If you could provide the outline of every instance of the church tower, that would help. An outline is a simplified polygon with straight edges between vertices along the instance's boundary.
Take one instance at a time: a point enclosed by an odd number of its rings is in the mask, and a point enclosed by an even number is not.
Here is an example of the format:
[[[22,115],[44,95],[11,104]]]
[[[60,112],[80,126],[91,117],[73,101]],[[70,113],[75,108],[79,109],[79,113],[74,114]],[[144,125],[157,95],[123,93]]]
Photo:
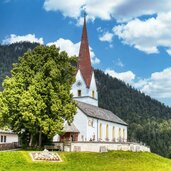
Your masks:
[[[98,106],[98,96],[94,73],[93,69],[91,65],[90,53],[89,48],[87,31],[86,26],[86,18],[84,15],[84,22],[82,32],[81,42],[80,46],[79,55],[77,66],[76,82],[73,84],[72,88],[72,92],[75,100],[90,104],[97,106]]]

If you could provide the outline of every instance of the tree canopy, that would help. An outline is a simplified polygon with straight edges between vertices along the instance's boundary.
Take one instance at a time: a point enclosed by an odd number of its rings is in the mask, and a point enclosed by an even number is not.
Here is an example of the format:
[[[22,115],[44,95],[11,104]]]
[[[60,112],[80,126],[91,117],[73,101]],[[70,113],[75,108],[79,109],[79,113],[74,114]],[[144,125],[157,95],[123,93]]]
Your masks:
[[[3,90],[0,95],[0,108],[1,122],[9,125],[13,131],[17,133],[22,136],[25,135],[29,135],[29,141],[31,146],[33,141],[41,145],[42,139],[42,134],[48,137],[48,138],[52,138],[56,133],[60,133],[63,127],[64,121],[68,121],[69,124],[73,121],[73,117],[76,112],[76,104],[72,97],[72,95],[70,92],[72,84],[75,82],[75,75],[76,69],[70,64],[76,61],[76,57],[68,57],[67,52],[61,52],[54,46],[46,47],[48,46],[38,46],[32,51],[28,52],[24,54],[24,56],[19,58],[18,63],[13,64],[13,68],[11,72],[11,77],[6,77],[3,83]]]

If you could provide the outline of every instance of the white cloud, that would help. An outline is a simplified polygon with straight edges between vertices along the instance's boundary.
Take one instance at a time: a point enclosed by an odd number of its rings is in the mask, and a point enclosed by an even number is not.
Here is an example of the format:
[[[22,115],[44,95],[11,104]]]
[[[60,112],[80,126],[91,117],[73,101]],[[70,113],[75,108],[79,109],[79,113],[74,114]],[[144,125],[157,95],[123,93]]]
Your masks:
[[[124,65],[120,58],[119,58],[115,61],[112,62],[117,66],[122,67],[124,67]]]
[[[171,67],[163,70],[164,71],[156,72],[152,73],[150,77],[149,78],[141,79],[140,78],[137,82],[137,78],[135,74],[131,71],[122,72],[120,73],[110,69],[106,69],[105,72],[107,74],[115,78],[117,78],[127,83],[128,83],[134,87],[147,95],[151,96],[153,98],[160,100],[167,99],[171,98]]]
[[[12,34],[9,36],[3,40],[2,39],[2,44],[10,44],[18,42],[24,42],[25,41],[33,43],[34,42],[38,43],[43,44],[43,38],[37,38],[36,39],[35,34],[29,34],[21,36],[13,34]]]
[[[113,34],[109,32],[105,32],[104,34],[99,37],[100,42],[101,41],[105,41],[111,43],[112,42]]]
[[[62,0],[64,1],[58,0],[44,0],[44,9],[47,11],[60,11],[64,16],[71,17],[77,20],[77,25],[81,25],[83,19],[80,17],[84,8],[88,14],[87,18],[93,20],[97,18],[104,20],[112,20],[114,17],[118,22],[122,22],[125,24],[119,25],[114,27],[114,33],[125,43],[135,48],[148,54],[159,53],[158,47],[165,47],[168,54],[171,55],[171,31],[170,33],[171,27],[171,0],[157,0],[153,1],[149,0],[107,0],[103,1],[95,0]],[[112,41],[113,36],[111,32],[110,34],[105,34],[99,37],[101,41]],[[146,15],[147,20],[142,20],[137,18]],[[102,33],[99,27],[98,32]]]
[[[99,32],[103,32],[103,29],[100,27],[99,26],[96,30]]]
[[[114,27],[113,30],[115,34],[116,35],[121,39],[122,39],[124,43],[135,47],[135,48],[148,54],[157,53],[159,53],[158,47],[164,47],[166,48],[169,55],[171,54],[171,31],[170,33],[171,27],[171,12],[167,12],[169,13],[161,13],[155,18],[151,18],[144,21],[143,21],[139,19],[135,19],[130,21],[126,24],[119,25]]]
[[[127,83],[130,83],[135,79],[135,75],[132,71],[128,71],[119,73],[115,71],[110,69],[106,69],[105,72],[105,74],[109,74],[111,76],[115,78],[117,78]]]
[[[68,16],[76,18],[79,17],[83,6],[85,4],[85,0],[61,0],[63,1],[59,0],[45,0],[44,5],[44,9],[47,11],[60,11],[62,12],[64,16]]]
[[[156,72],[152,73],[150,78],[142,80],[140,80],[136,83],[133,84],[134,87],[139,89],[146,94],[150,95],[151,97],[159,99],[166,98],[171,98],[171,68],[167,68],[160,72]]]
[[[85,9],[89,16],[94,19],[96,18],[100,18],[104,20],[111,20],[109,19],[114,18],[120,21],[127,21],[133,18],[144,15],[150,15],[159,13],[163,12],[167,12],[171,10],[171,1],[169,0],[157,0],[153,1],[147,0],[139,1],[141,0],[107,0],[103,1],[95,0],[62,0],[64,1],[58,0],[44,0],[44,9],[47,11],[60,11],[65,16],[72,17],[78,19],[80,16],[82,10]]]
[[[57,47],[61,47],[59,48],[63,51],[66,51],[70,57],[71,56],[78,55],[78,51],[80,46],[80,42],[75,44],[70,40],[61,38],[55,41],[56,42],[51,42],[47,44],[48,46],[55,45]]]
[[[61,38],[57,40],[58,41],[48,43],[47,45],[49,46],[52,45],[56,45],[56,47],[61,47],[59,48],[63,51],[66,51],[67,52],[69,56],[74,56],[74,55],[78,56],[79,52],[80,44],[80,42],[74,44],[71,40],[68,40],[66,39]],[[89,46],[90,51],[90,55],[92,64],[99,64],[100,62],[100,61],[95,55],[92,48],[90,47]]]

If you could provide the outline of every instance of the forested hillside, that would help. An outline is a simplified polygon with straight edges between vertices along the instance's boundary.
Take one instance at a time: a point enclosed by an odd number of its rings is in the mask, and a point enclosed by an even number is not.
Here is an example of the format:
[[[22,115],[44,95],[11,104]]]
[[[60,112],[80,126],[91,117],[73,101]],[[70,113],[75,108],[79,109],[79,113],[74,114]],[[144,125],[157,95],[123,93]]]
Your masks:
[[[171,108],[168,107],[138,91],[121,81],[104,74],[101,70],[95,70],[95,74],[98,88],[99,98],[99,106],[108,109],[112,111],[119,116],[125,121],[129,124],[129,141],[139,141],[145,143],[150,146],[152,151],[157,153],[161,155],[169,157],[171,150]],[[12,63],[16,63],[18,61],[18,57],[23,55],[26,51],[34,48],[38,44],[26,43],[17,43],[10,45],[0,45],[0,87],[1,89],[2,82],[6,75],[10,75],[10,71],[12,67]]]
[[[0,90],[2,90],[2,84],[1,84],[5,77],[10,75],[10,72],[12,68],[12,64],[17,62],[18,61],[18,57],[23,55],[27,50],[31,50],[37,46],[39,44],[35,43],[24,42],[22,43],[17,43],[9,45],[0,45]]]
[[[129,124],[128,130],[128,134],[129,141],[137,141],[145,143],[150,146],[152,151],[164,156],[169,156],[171,151],[171,108],[153,99],[128,85],[121,81],[117,79],[105,74],[99,70],[95,70],[95,73],[99,96],[99,106],[108,109],[112,111],[120,117]]]

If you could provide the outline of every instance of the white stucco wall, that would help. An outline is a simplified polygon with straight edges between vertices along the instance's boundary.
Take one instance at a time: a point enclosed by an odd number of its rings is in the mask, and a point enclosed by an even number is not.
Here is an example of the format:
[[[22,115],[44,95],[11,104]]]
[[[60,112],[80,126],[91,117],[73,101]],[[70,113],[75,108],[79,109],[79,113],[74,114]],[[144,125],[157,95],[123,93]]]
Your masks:
[[[95,141],[106,141],[113,142],[111,141],[119,142],[119,140],[124,141],[122,142],[126,142],[127,140],[127,126],[115,123],[102,120],[89,117],[88,118],[88,123],[89,121],[89,120],[93,120],[93,126],[89,126],[89,123],[86,124],[88,124],[87,131],[87,140],[93,139],[94,136],[92,135],[95,135]],[[100,140],[100,124],[102,124],[102,137]],[[106,140],[107,136],[106,135],[106,127],[108,123],[108,140]],[[120,140],[119,137],[119,127],[121,130],[121,138]],[[115,128],[114,131],[114,140],[113,137],[113,127]],[[123,129],[125,130],[124,133],[125,134],[123,137]]]
[[[87,117],[81,110],[77,108],[77,113],[74,117],[74,121],[73,122],[74,124],[77,128],[79,130],[78,141],[87,141],[87,130],[88,132],[87,128],[87,124],[88,120],[87,122]]]
[[[78,107],[77,112],[78,113],[74,116],[74,120],[73,122],[79,131],[78,137],[78,141],[100,141],[117,142],[127,142],[127,127],[128,126],[115,123],[102,120],[86,116]],[[53,139],[53,141],[58,141],[60,140],[58,135],[55,135]],[[102,124],[102,136],[100,139],[100,124]],[[107,138],[106,133],[106,127],[108,124],[108,139],[105,138]],[[121,129],[121,138],[119,138],[119,129]],[[114,139],[113,136],[113,127],[115,128],[114,131]],[[123,129],[125,134],[123,137]]]
[[[89,96],[92,97],[92,91],[94,91],[94,97],[98,102],[98,96],[96,83],[95,78],[94,72],[93,70],[92,77],[89,90]]]
[[[3,143],[9,143],[18,142],[18,135],[16,134],[12,134],[0,133],[0,141],[1,145]],[[3,136],[3,142],[1,142],[1,136]],[[4,142],[4,136],[6,136],[6,142]]]
[[[88,116],[87,127],[87,140],[89,141],[94,139],[94,141],[97,141],[98,140],[97,137],[98,139],[97,134],[98,130],[97,123],[97,119],[89,117]],[[93,123],[91,126],[90,123],[93,122]]]
[[[98,106],[98,97],[96,84],[94,74],[94,72],[93,72],[91,81],[90,86],[91,87],[87,88],[84,80],[80,71],[79,69],[76,75],[76,81],[72,86],[72,88],[71,93],[72,93],[74,98],[79,101],[83,102],[97,106]],[[81,97],[78,97],[78,90],[81,90]],[[78,81],[82,83],[81,84],[80,86],[77,85]],[[92,96],[92,91],[94,91],[94,99]]]
[[[72,89],[71,92],[73,95],[73,97],[78,97],[78,90],[81,90],[81,96],[88,96],[88,88],[87,88],[84,80],[80,71],[79,69],[76,75],[76,82],[72,85]],[[77,86],[77,82],[80,81],[81,83],[81,85],[79,86]]]

